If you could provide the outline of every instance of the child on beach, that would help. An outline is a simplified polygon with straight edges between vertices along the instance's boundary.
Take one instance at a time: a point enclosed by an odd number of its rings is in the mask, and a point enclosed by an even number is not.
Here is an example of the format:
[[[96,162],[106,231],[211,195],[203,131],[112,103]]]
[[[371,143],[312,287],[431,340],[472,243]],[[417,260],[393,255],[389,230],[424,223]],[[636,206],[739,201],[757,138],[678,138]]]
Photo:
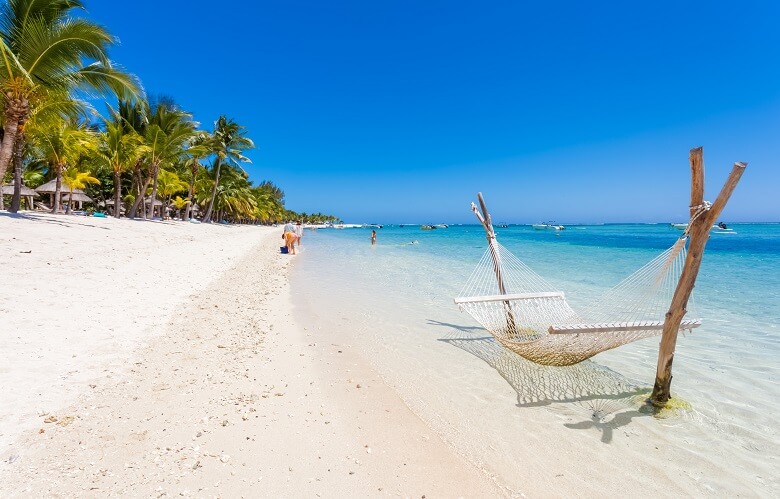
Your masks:
[[[371,244],[374,245],[376,244],[376,230],[372,230],[371,239]]]

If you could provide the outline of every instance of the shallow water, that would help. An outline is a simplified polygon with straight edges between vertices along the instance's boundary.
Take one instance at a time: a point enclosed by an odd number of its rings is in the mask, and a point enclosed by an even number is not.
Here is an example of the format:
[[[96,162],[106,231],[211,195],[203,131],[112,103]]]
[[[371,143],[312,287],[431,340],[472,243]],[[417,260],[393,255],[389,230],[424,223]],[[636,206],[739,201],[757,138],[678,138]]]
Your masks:
[[[484,230],[476,224],[424,232],[417,227],[384,227],[378,231],[378,244],[371,247],[368,229],[307,231],[293,278],[293,289],[302,311],[322,334],[358,348],[415,412],[465,456],[483,467],[513,491],[522,491],[526,480],[557,477],[550,465],[563,456],[549,456],[528,464],[528,453],[552,435],[566,438],[581,460],[574,468],[581,473],[603,473],[604,467],[666,468],[669,460],[679,463],[677,473],[664,472],[670,483],[637,476],[632,479],[645,489],[716,494],[749,492],[761,495],[778,495],[777,471],[780,454],[775,417],[780,397],[780,224],[734,224],[735,234],[713,233],[708,244],[694,294],[696,315],[703,317],[705,325],[677,340],[672,393],[686,408],[655,418],[641,404],[654,379],[659,339],[650,338],[599,355],[577,366],[562,368],[538,366],[500,348],[480,326],[452,303],[485,250]],[[664,224],[573,226],[562,232],[536,231],[527,225],[496,229],[501,243],[565,294],[575,309],[584,306],[675,242],[681,233]],[[602,488],[582,489],[586,496],[611,490],[603,483]]]

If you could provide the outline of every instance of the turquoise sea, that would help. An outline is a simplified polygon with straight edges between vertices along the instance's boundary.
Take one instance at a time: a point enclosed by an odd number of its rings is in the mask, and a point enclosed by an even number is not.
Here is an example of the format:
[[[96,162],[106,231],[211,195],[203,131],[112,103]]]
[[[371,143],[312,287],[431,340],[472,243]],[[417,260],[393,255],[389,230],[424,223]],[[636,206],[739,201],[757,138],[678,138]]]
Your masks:
[[[583,474],[592,471],[589,467],[628,465],[640,469],[677,464],[680,470],[668,478],[686,493],[779,495],[780,437],[775,419],[780,406],[780,224],[733,224],[734,233],[711,233],[695,290],[692,312],[703,319],[702,327],[678,339],[671,390],[683,409],[662,417],[650,415],[640,403],[654,380],[659,339],[653,337],[604,353],[572,368],[540,367],[501,349],[477,323],[452,303],[487,247],[483,229],[477,225],[457,225],[425,232],[417,226],[379,228],[377,246],[370,245],[370,229],[323,229],[306,232],[293,275],[293,293],[302,313],[322,336],[354,346],[422,419],[466,457],[484,467],[511,490],[522,490],[522,476],[534,473],[556,478],[544,461],[518,471],[518,461],[528,459],[528,444],[549,433],[568,440],[581,453]],[[590,302],[674,243],[682,233],[666,224],[569,225],[564,232],[540,231],[524,225],[496,229],[500,242],[565,295],[575,309]]]

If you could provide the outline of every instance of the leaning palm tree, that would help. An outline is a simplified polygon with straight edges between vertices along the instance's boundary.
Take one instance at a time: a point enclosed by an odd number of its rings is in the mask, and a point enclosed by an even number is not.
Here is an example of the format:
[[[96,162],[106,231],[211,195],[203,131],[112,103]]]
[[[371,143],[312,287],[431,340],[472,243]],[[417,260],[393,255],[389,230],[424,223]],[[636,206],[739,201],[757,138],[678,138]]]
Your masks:
[[[209,142],[210,150],[215,157],[214,165],[215,177],[209,204],[202,222],[210,222],[220,180],[220,173],[223,163],[239,167],[239,162],[252,162],[241,154],[246,150],[254,148],[254,143],[245,136],[246,129],[224,116],[220,116],[214,126],[214,131]]]
[[[4,175],[10,163],[19,135],[33,110],[42,102],[50,101],[53,95],[69,95],[81,91],[113,92],[122,95],[136,95],[140,93],[140,86],[134,77],[114,68],[108,58],[107,50],[116,40],[102,27],[83,18],[71,17],[71,11],[84,8],[82,0],[6,0],[0,8],[0,88],[3,104],[3,137],[0,146],[0,179]]]
[[[72,198],[74,190],[79,189],[84,189],[89,184],[100,184],[100,180],[92,176],[90,171],[80,171],[76,166],[70,167],[63,173],[62,180],[64,184],[68,187],[69,193],[68,207],[66,213],[70,213],[72,209]]]
[[[26,139],[25,128],[34,127],[36,122],[46,122],[66,118],[75,122],[86,117],[91,107],[87,102],[77,99],[63,92],[51,91],[36,101],[36,105],[31,108],[28,118],[23,126],[19,127],[13,149],[12,156],[14,191],[9,211],[15,213],[19,210],[21,198],[21,187],[23,183],[23,170],[24,158],[34,159],[30,157]],[[2,202],[0,202],[0,208],[2,208]]]

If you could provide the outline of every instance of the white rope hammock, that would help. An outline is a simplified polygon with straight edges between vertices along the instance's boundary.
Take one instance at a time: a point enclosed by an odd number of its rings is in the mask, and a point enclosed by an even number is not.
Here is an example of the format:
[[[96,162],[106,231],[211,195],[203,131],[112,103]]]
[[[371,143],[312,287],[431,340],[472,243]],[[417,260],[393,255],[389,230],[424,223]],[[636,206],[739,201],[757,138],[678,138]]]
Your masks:
[[[489,246],[455,303],[473,317],[504,346],[527,359],[540,364],[562,366],[573,365],[604,351],[644,338],[662,333],[665,315],[683,268],[686,255],[687,234],[683,235],[675,244],[632,274],[606,293],[595,303],[576,313],[568,303],[563,292],[558,291],[497,241],[491,225],[487,225]],[[691,330],[702,324],[699,319],[682,320],[679,330]]]

